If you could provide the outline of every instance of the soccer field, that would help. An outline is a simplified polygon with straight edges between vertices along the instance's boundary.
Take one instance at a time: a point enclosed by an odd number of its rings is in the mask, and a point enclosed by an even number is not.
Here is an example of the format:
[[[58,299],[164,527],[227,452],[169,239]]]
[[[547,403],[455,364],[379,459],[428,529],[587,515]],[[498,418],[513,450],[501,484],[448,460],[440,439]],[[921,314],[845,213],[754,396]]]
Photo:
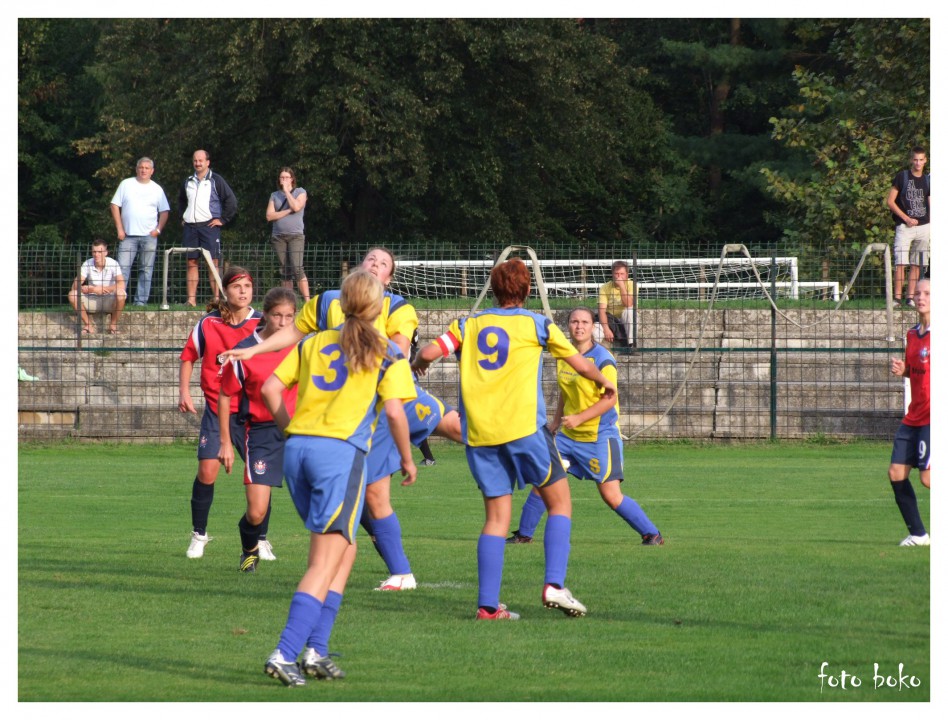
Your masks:
[[[626,447],[624,492],[638,501],[667,538],[663,547],[642,547],[639,539],[599,498],[593,484],[572,480],[574,515],[568,586],[590,609],[586,618],[571,619],[542,607],[543,543],[507,546],[501,600],[523,616],[519,622],[476,623],[476,541],[483,519],[482,502],[459,446],[433,443],[437,466],[420,468],[417,485],[391,489],[419,589],[402,593],[372,592],[388,573],[360,529],[360,549],[330,646],[348,677],[289,689],[262,674],[263,664],[283,628],[291,595],[305,567],[308,537],[284,490],[275,491],[270,536],[278,559],[245,576],[236,571],[240,550],[236,524],[245,507],[239,470],[219,478],[208,531],[215,538],[200,561],[185,558],[190,530],[190,490],[197,463],[192,445],[24,445],[19,448],[18,693],[19,701],[330,701],[334,702],[695,701],[928,701],[930,697],[930,548],[898,548],[906,533],[886,478],[890,446],[882,443],[641,444]],[[924,521],[930,522],[930,496],[913,475]],[[525,491],[514,496],[514,528]]]

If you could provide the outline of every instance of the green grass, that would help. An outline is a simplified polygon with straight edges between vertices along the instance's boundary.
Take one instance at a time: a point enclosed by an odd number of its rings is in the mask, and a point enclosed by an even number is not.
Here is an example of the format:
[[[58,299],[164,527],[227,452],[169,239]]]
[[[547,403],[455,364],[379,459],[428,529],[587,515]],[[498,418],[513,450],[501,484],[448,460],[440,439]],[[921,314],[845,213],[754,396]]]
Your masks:
[[[524,617],[516,623],[476,623],[476,544],[484,511],[460,447],[435,443],[436,466],[420,468],[417,486],[392,489],[419,589],[402,594],[371,591],[388,573],[370,545],[363,541],[332,641],[347,679],[289,690],[263,675],[262,666],[282,630],[291,593],[304,569],[308,538],[284,490],[276,492],[270,534],[278,559],[248,576],[236,572],[240,544],[235,525],[245,506],[239,475],[220,476],[211,517],[212,541],[203,560],[187,560],[190,488],[196,465],[193,446],[21,445],[19,452],[18,700],[22,701],[824,701],[926,701],[930,699],[930,549],[896,547],[905,532],[886,479],[889,445],[876,443],[715,445],[662,443],[627,446],[625,492],[638,500],[668,539],[664,547],[642,547],[637,537],[602,503],[592,484],[573,481],[574,517],[568,586],[590,608],[587,618],[571,619],[542,607],[543,542],[507,547],[502,600]],[[899,665],[922,682],[916,690],[873,689],[873,664],[894,675]],[[843,669],[862,678],[860,689],[822,688],[818,674],[824,660],[837,678]],[[929,493],[915,481],[924,520],[929,520]],[[525,494],[515,495],[514,527]]]

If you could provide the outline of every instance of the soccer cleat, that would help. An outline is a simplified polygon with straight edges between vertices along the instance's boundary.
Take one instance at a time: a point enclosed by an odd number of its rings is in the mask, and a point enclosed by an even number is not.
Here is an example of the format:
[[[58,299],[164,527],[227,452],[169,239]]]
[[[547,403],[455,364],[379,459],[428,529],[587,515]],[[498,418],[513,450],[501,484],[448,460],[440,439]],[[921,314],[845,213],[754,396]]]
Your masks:
[[[542,595],[543,605],[548,608],[560,610],[570,617],[581,617],[586,615],[587,609],[582,603],[575,599],[567,588],[557,588],[547,583],[544,587]]]
[[[925,535],[919,536],[910,535],[900,542],[900,546],[930,546],[930,536],[926,533]]]
[[[411,590],[416,589],[417,583],[413,575],[412,573],[401,575],[392,575],[386,580],[381,583],[379,587],[375,588],[376,591],[394,591]]]
[[[523,535],[519,533],[519,529],[504,541],[508,544],[527,544],[533,542],[533,538],[530,536]]]
[[[322,656],[313,648],[305,647],[300,664],[301,668],[305,674],[311,677],[319,679],[343,679],[347,674],[337,666],[330,657],[335,654],[331,653],[326,656]]]
[[[259,555],[254,552],[249,553],[245,552],[240,555],[239,571],[245,573],[253,573],[255,572],[260,559]]]
[[[283,657],[279,650],[275,650],[267,660],[264,669],[265,674],[277,679],[287,686],[304,686],[306,683],[305,679],[301,673],[299,665],[295,662],[287,662]]]
[[[476,620],[520,620],[520,614],[508,610],[506,605],[500,604],[496,610],[492,613],[488,612],[485,608],[479,608],[476,616]]]
[[[273,561],[277,559],[273,551],[271,543],[265,539],[260,539],[258,545],[257,551],[260,560],[269,561]]]
[[[18,382],[34,382],[38,380],[39,377],[33,376],[21,367],[18,367]]]
[[[655,534],[646,534],[642,536],[642,545],[663,545],[665,541],[660,532]]]
[[[427,458],[423,460],[422,464],[425,466],[432,466],[436,465],[436,460],[434,459],[427,459]]]
[[[213,538],[206,534],[202,535],[195,531],[194,531],[186,554],[188,558],[201,558],[204,554],[205,547]]]

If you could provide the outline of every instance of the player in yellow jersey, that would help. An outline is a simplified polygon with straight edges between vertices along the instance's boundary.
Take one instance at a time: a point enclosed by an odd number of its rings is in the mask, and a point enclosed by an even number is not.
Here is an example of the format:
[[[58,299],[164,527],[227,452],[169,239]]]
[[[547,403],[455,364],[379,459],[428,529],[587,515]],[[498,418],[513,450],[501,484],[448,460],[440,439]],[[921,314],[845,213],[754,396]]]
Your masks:
[[[362,522],[389,571],[389,577],[379,585],[378,590],[412,590],[417,584],[403,546],[400,522],[391,503],[391,471],[398,466],[398,459],[383,416],[377,426],[377,441],[373,441],[368,460],[365,511]],[[224,354],[233,360],[245,360],[257,353],[278,350],[299,342],[308,333],[336,327],[344,321],[338,290],[330,290],[315,296],[303,306],[294,324],[279,331],[257,346]],[[417,404],[407,408],[413,439],[426,437],[432,433],[460,441],[460,426],[457,411],[444,411],[443,403],[416,386]],[[384,335],[396,343],[404,355],[409,356],[411,340],[418,326],[417,312],[404,298],[386,290],[381,311],[374,325]],[[361,268],[376,276],[387,289],[395,273],[395,258],[387,248],[375,247],[366,252]],[[416,413],[418,409],[436,410],[440,406],[437,422],[430,426],[433,416]]]
[[[342,283],[340,302],[346,319],[340,328],[313,334],[292,350],[265,383],[261,394],[277,425],[288,434],[284,455],[284,470],[292,500],[311,535],[308,566],[291,601],[287,622],[278,645],[265,664],[265,672],[288,685],[305,685],[302,673],[321,678],[339,678],[345,675],[328,656],[329,633],[339,609],[324,606],[330,592],[336,593],[340,600],[356,555],[355,537],[365,498],[365,461],[375,424],[383,407],[401,459],[405,485],[415,482],[416,475],[403,403],[415,397],[414,382],[406,358],[395,344],[381,336],[374,324],[382,307],[384,291],[379,280],[364,270],[357,270]],[[298,388],[296,410],[291,419],[285,403],[284,391],[295,384]]]
[[[461,389],[460,410],[462,431],[469,466],[484,498],[486,519],[478,543],[478,620],[518,619],[499,601],[506,536],[510,525],[512,491],[529,483],[537,488],[549,512],[544,541],[546,567],[542,598],[544,606],[559,609],[571,616],[583,616],[587,610],[564,585],[568,561],[571,526],[571,497],[562,462],[548,428],[541,386],[543,349],[566,362],[578,373],[604,387],[603,397],[615,397],[616,386],[578,352],[551,320],[522,308],[530,289],[530,272],[518,257],[493,267],[490,280],[497,307],[454,321],[445,334],[419,351],[412,366],[417,375],[424,374],[431,362],[454,353],[458,356]]]
[[[596,385],[578,374],[563,360],[557,362],[557,378],[560,391],[558,405],[550,426],[552,432],[560,431],[556,439],[557,448],[568,465],[568,472],[578,478],[594,480],[604,502],[641,536],[643,545],[663,545],[664,540],[660,532],[634,499],[623,494],[620,488],[624,478],[623,451],[618,425],[618,397],[604,398]],[[580,306],[571,312],[568,319],[570,339],[580,353],[613,382],[618,382],[615,357],[604,347],[593,340],[595,324],[593,310]],[[542,499],[534,489],[528,496],[522,509],[518,530],[508,539],[508,543],[529,543],[545,510]]]

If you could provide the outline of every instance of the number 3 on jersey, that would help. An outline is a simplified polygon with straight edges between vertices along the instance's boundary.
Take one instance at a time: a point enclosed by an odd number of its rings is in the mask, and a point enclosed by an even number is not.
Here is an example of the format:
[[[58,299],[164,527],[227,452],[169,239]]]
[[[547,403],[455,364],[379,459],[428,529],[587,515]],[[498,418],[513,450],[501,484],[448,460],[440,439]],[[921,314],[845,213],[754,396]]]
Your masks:
[[[487,370],[495,370],[500,368],[507,362],[510,346],[509,334],[502,328],[495,326],[489,326],[481,329],[477,337],[477,349],[485,358],[478,360],[478,365]]]
[[[334,343],[326,346],[320,350],[320,353],[330,358],[328,366],[329,372],[325,375],[312,375],[312,379],[317,388],[324,391],[335,391],[341,388],[346,382],[348,371],[345,365],[345,357],[339,344]]]

